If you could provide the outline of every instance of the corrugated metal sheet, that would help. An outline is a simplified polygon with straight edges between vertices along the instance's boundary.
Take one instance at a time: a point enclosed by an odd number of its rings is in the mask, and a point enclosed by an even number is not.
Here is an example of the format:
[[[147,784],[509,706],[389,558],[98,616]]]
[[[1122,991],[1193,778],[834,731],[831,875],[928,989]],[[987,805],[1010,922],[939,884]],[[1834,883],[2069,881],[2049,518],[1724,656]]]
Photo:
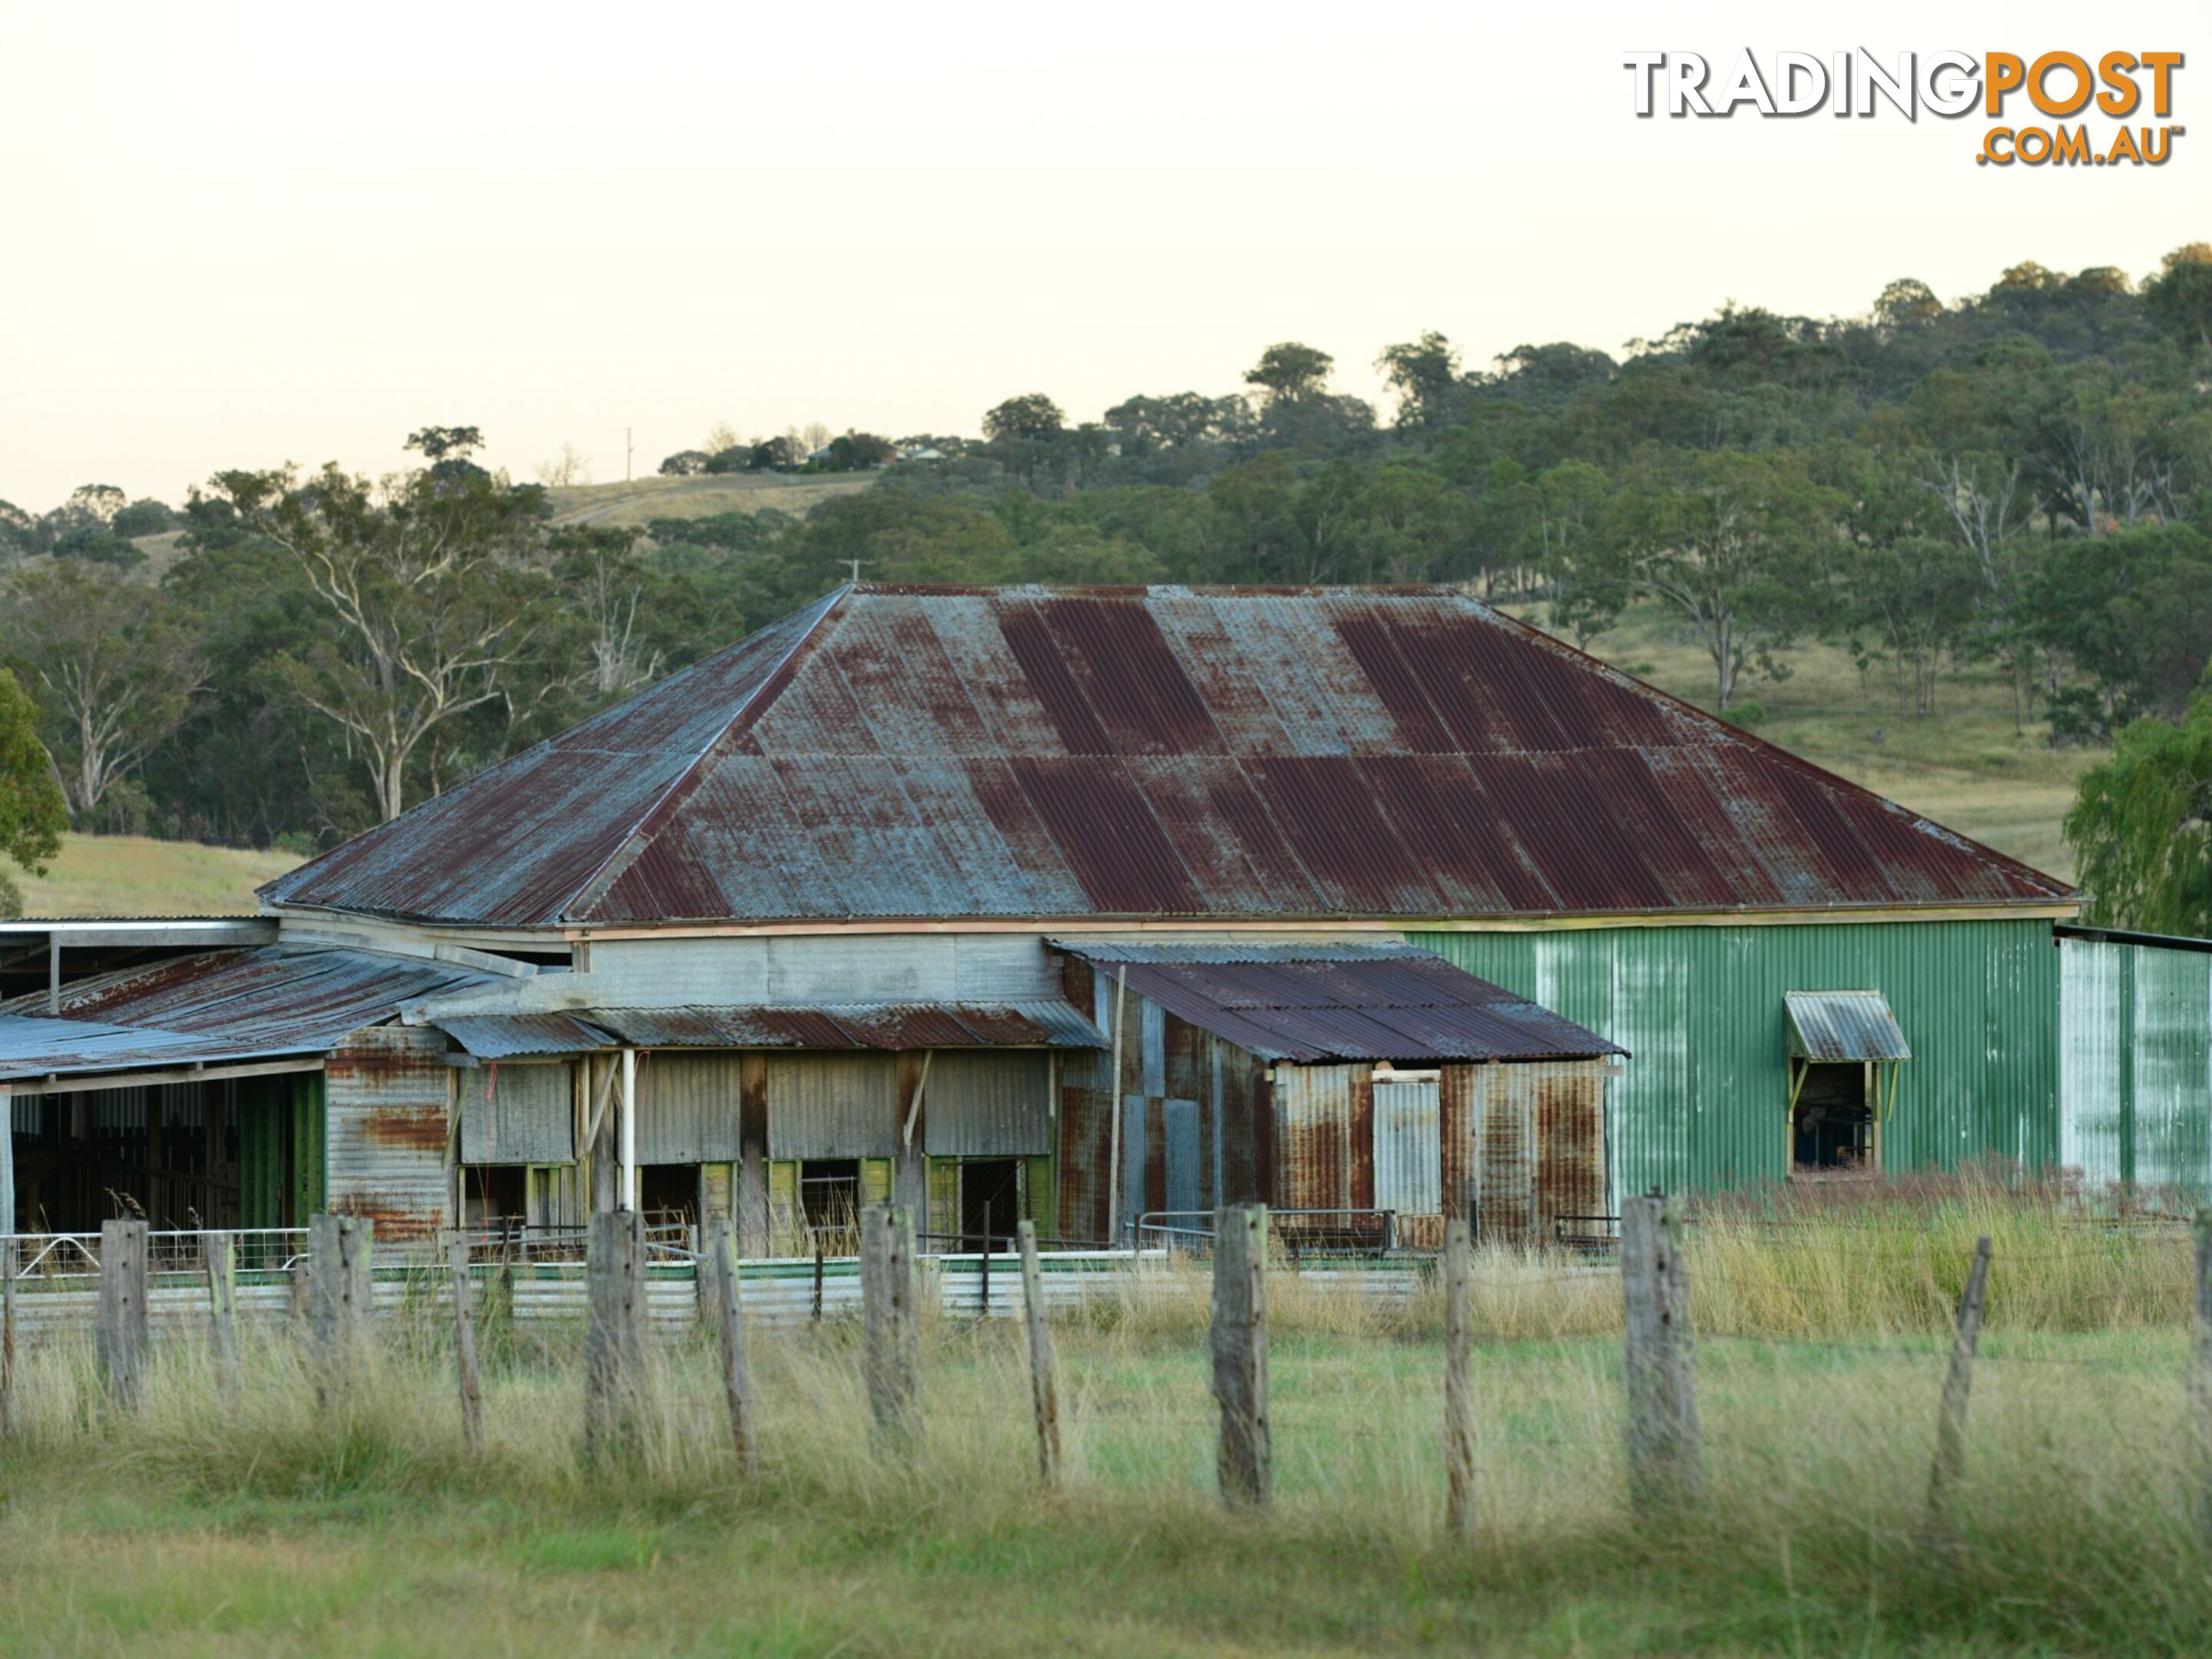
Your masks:
[[[449,1080],[455,1073],[442,1062],[447,1044],[441,1032],[421,1028],[386,1026],[355,1032],[325,1065],[328,1207],[331,1212],[370,1217],[380,1241],[419,1239],[444,1224],[449,1207],[445,1157],[449,1129]]]
[[[1788,991],[1825,987],[1880,988],[1911,1037],[1916,1058],[1900,1070],[1895,1116],[1883,1128],[1883,1160],[1893,1170],[1942,1166],[1998,1153],[2033,1170],[2054,1167],[2058,1155],[2058,951],[2047,922],[2016,921],[1428,933],[1415,938],[1470,971],[1536,1000],[1634,1053],[1634,1060],[1610,1089],[1613,1193],[1729,1187],[1786,1176],[1790,1055],[1783,1000]]]
[[[1368,1068],[1362,1066],[1279,1066],[1275,1073],[1273,1203],[1278,1208],[1342,1209],[1358,1206],[1353,1176],[1355,1152],[1363,1150],[1370,1160],[1373,1148],[1356,1149],[1352,1127],[1354,1086],[1367,1086]]]
[[[1396,1211],[1405,1216],[1440,1217],[1443,1214],[1440,1089],[1438,1081],[1377,1081],[1374,1088],[1375,1126],[1376,1208]]]
[[[575,1158],[574,1073],[568,1065],[556,1062],[486,1066],[460,1073],[457,1086],[461,1111],[460,1162],[469,1164],[515,1164],[568,1163]]]
[[[688,1006],[672,1008],[590,1008],[582,1016],[629,1044],[644,1048],[860,1048],[890,1050],[969,1047],[1101,1047],[1105,1040],[1095,1025],[1062,1001],[1012,1004],[911,1004],[812,1006]]]
[[[1433,1064],[1449,1060],[1584,1057],[1621,1052],[1615,1044],[1512,993],[1474,977],[1430,951],[1402,946],[1239,945],[1220,952],[1202,945],[1098,945],[1068,940],[1058,947],[1110,967],[1116,984],[1126,972],[1129,991],[1262,1058],[1311,1063],[1337,1059]],[[1148,1077],[1147,1092],[1162,1092]]]
[[[908,1103],[898,1097],[898,1061],[890,1055],[828,1054],[798,1056],[774,1055],[767,1062],[768,1155],[776,1160],[817,1158],[891,1157],[897,1151],[897,1128]]]
[[[569,1015],[557,1012],[434,1017],[431,1022],[474,1057],[489,1060],[514,1057],[589,1053],[617,1045],[614,1037]]]
[[[924,1091],[924,1152],[933,1157],[1028,1156],[1052,1152],[1052,1057],[1042,1052],[989,1053],[947,1051],[933,1054]]]
[[[1784,999],[1794,1055],[1816,1062],[1910,1060],[1911,1050],[1886,998],[1877,990],[1817,992],[1791,991]]]
[[[342,948],[279,946],[204,953],[94,977],[63,987],[59,1017],[46,1018],[45,993],[0,1004],[0,1079],[55,1073],[89,1073],[193,1061],[217,1063],[323,1052],[357,1029],[396,1017],[398,1006],[424,997],[495,982],[493,975],[450,963]]]
[[[1962,839],[1447,589],[957,589],[847,588],[264,887],[276,903],[516,926],[670,920],[1121,915],[1389,918],[1858,906],[2047,903],[2069,896],[2063,884]]]
[[[737,1054],[685,1054],[662,1052],[648,1054],[639,1066],[638,1159],[641,1164],[691,1164],[738,1160],[742,1155],[740,1128],[743,1060]],[[774,1142],[775,1070],[773,1063],[769,1072],[771,1146]],[[855,1147],[831,1156],[860,1156],[864,1149]],[[775,1156],[820,1156],[817,1152],[775,1152]],[[799,1061],[799,1066],[828,1062]]]
[[[2178,1202],[2198,1201],[2212,1192],[2212,956],[2196,940],[2118,939],[2110,935],[2062,934],[2057,954],[2062,963],[2060,1159],[2094,1188],[2117,1183],[2162,1190]]]

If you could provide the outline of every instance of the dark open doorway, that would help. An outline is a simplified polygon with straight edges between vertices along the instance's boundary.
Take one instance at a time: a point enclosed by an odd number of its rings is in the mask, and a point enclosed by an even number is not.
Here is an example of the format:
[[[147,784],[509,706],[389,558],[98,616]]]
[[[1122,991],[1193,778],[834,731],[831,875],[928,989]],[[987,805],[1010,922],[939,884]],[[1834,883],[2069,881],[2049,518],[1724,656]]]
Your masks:
[[[963,1250],[994,1249],[1008,1249],[1020,1218],[1020,1182],[1021,1160],[1015,1158],[965,1160],[961,1165],[961,1223]]]
[[[1867,1090],[1867,1066],[1859,1063],[1807,1064],[1792,1111],[1793,1164],[1797,1170],[1806,1171],[1842,1171],[1869,1170],[1876,1164],[1873,1110]]]
[[[693,1164],[643,1164],[639,1167],[638,1205],[649,1226],[690,1224],[697,1219],[699,1188],[699,1168]]]

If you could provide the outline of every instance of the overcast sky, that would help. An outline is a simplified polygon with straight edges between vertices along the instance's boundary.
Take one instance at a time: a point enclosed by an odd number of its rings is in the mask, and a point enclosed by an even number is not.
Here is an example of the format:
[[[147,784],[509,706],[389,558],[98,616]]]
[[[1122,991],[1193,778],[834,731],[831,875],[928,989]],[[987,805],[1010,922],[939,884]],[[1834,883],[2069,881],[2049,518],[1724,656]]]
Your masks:
[[[973,431],[991,403],[1042,389],[1080,419],[1134,392],[1230,391],[1267,343],[1297,337],[1335,354],[1339,388],[1374,397],[1378,348],[1437,328],[1478,365],[1520,342],[1567,338],[1612,350],[1733,299],[1805,314],[1859,313],[1888,278],[1917,275],[1947,296],[1978,290],[2017,259],[2148,272],[2168,247],[2211,236],[2212,57],[2175,77],[2176,161],[2161,169],[1978,167],[1982,119],[1637,121],[1625,51],[1841,50],[2191,50],[2212,9],[2195,4],[1760,5],[1212,4],[36,4],[0,0],[0,145],[8,234],[0,267],[0,496],[37,511],[92,480],[173,501],[216,467],[331,459],[380,472],[416,424],[475,422],[519,477],[571,440],[605,479],[622,477],[626,426],[642,474],[724,419],[751,435],[813,421],[881,432]]]

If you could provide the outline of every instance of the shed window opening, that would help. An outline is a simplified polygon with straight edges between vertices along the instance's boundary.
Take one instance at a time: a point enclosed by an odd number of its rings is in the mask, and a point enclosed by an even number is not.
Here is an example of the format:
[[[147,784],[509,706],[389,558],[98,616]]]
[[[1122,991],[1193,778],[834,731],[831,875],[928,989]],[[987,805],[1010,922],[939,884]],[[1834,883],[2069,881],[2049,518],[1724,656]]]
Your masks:
[[[527,1169],[518,1164],[465,1166],[462,1170],[462,1219],[468,1230],[496,1237],[520,1237],[527,1223]]]
[[[691,1226],[697,1221],[700,1176],[699,1165],[685,1164],[652,1164],[639,1166],[638,1205],[648,1227]]]
[[[1793,1164],[1800,1170],[1843,1171],[1874,1168],[1876,1163],[1874,1112],[1867,1096],[1866,1067],[1855,1063],[1805,1065],[1792,1115]]]
[[[1022,1160],[1016,1158],[964,1159],[960,1165],[961,1250],[969,1252],[1009,1249],[1022,1214]]]
[[[1911,1053],[1884,994],[1877,990],[1790,992],[1784,998],[1790,1048],[1789,1157],[1791,1173],[1819,1175],[1875,1170],[1881,1168],[1883,1127],[1893,1114],[1901,1069]]]
[[[831,1255],[857,1253],[861,1203],[860,1162],[857,1159],[807,1159],[800,1164],[799,1187],[802,1221],[815,1240]]]

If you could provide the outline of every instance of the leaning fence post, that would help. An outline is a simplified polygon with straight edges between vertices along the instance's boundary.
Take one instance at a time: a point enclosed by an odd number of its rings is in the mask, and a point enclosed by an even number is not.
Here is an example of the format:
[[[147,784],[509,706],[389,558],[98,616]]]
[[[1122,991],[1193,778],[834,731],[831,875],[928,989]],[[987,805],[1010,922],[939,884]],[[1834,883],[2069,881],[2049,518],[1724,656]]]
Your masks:
[[[1474,1500],[1474,1456],[1471,1421],[1472,1409],[1469,1374],[1471,1264],[1470,1229],[1466,1219],[1455,1218],[1447,1224],[1445,1258],[1445,1443],[1448,1527],[1455,1535],[1464,1535],[1470,1528]]]
[[[455,1347],[460,1412],[465,1440],[471,1450],[480,1450],[483,1443],[482,1399],[472,1306],[473,1296],[467,1237],[458,1230],[447,1239],[447,1254],[455,1322]]]
[[[1695,1400],[1689,1285],[1680,1239],[1680,1219],[1666,1198],[1656,1194],[1626,1200],[1623,1205],[1620,1247],[1626,1323],[1629,1462],[1632,1498],[1641,1509],[1660,1508],[1701,1494],[1703,1485],[1701,1437]]]
[[[2197,1495],[2196,1507],[2198,1526],[2207,1541],[2212,1543],[2212,1206],[2197,1210],[2194,1227],[2196,1295],[2190,1387],[2197,1458]]]
[[[100,1296],[96,1335],[97,1364],[108,1397],[125,1410],[136,1409],[142,1397],[148,1345],[148,1297],[149,1293],[148,1224],[143,1219],[124,1218],[104,1221],[101,1231]]]
[[[363,1217],[321,1213],[311,1217],[309,1231],[309,1291],[311,1325],[321,1370],[317,1382],[325,1394],[349,1386],[367,1346],[367,1336],[374,1310],[372,1219]]]
[[[11,1236],[0,1236],[0,1441],[14,1436],[14,1392],[16,1350],[17,1241]]]
[[[1950,1362],[1940,1407],[1936,1451],[1930,1474],[1929,1504],[1931,1521],[1940,1519],[1945,1495],[1964,1477],[1968,1408],[1991,1251],[1991,1237],[1984,1235],[1978,1239],[1974,1258],[1959,1304]]]
[[[1035,1222],[1024,1218],[1018,1223],[1017,1242],[1019,1251],[1041,1480],[1048,1490],[1057,1490],[1060,1480],[1060,1441],[1054,1357],[1046,1322]]]
[[[911,1214],[906,1208],[887,1202],[869,1206],[862,1215],[861,1255],[865,1362],[871,1407],[878,1429],[890,1437],[902,1437],[910,1431],[917,1388],[918,1346],[916,1269]]]
[[[741,1290],[733,1225],[728,1216],[717,1216],[709,1224],[707,1265],[712,1276],[722,1366],[733,1449],[740,1474],[750,1480],[757,1474],[757,1457],[752,1419],[752,1401],[741,1324]]]
[[[1267,1206],[1256,1203],[1220,1207],[1216,1217],[1212,1338],[1214,1394],[1221,1412],[1218,1470],[1222,1494],[1231,1504],[1265,1505],[1272,1498],[1272,1464],[1267,1402],[1266,1306]]]
[[[225,1390],[235,1390],[240,1361],[236,1310],[235,1241],[228,1231],[203,1232],[203,1251],[209,1287],[211,1348]]]
[[[586,1344],[585,1455],[587,1462],[597,1465],[619,1455],[633,1455],[641,1449],[645,1393],[645,1335],[647,1314],[645,1267],[647,1255],[642,1215],[636,1211],[599,1212],[590,1217],[586,1253],[586,1273],[589,1297]]]

